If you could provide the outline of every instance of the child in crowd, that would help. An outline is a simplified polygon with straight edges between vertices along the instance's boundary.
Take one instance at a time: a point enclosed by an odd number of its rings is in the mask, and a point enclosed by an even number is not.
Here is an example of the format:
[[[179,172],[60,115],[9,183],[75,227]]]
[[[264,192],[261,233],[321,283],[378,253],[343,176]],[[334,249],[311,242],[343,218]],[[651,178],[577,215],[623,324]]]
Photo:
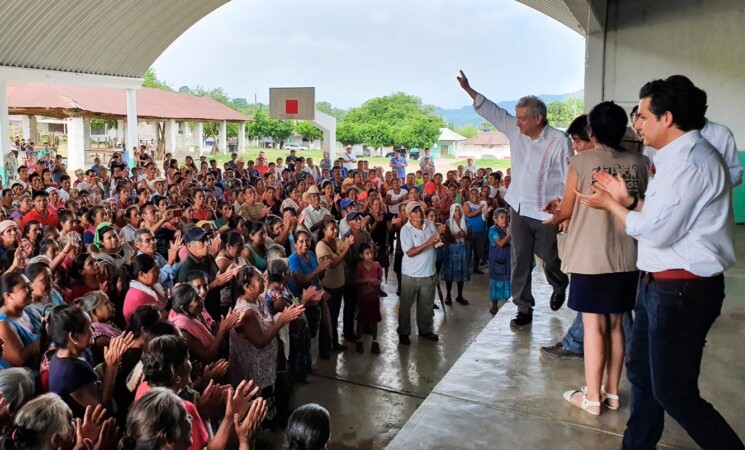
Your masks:
[[[493,216],[494,224],[489,230],[489,264],[490,286],[490,296],[492,303],[490,310],[491,314],[495,314],[501,309],[511,296],[511,233],[508,226],[509,220],[509,213],[504,209],[499,208],[495,211]]]
[[[357,286],[357,297],[358,301],[357,314],[357,334],[358,338],[355,344],[356,351],[359,353],[364,353],[363,343],[361,339],[363,328],[367,325],[371,328],[372,332],[373,340],[371,348],[371,352],[375,354],[380,354],[380,347],[377,341],[377,323],[381,322],[379,291],[382,280],[382,269],[379,263],[374,260],[374,255],[372,246],[367,243],[362,243],[359,248],[359,253],[362,261],[357,266],[355,273],[355,282]]]

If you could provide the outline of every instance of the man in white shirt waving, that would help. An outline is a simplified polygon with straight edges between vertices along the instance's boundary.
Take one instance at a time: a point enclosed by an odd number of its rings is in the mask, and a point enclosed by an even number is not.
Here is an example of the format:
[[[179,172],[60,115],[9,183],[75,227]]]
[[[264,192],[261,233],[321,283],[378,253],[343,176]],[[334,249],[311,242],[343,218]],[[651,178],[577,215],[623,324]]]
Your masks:
[[[628,377],[631,384],[631,412],[623,439],[622,449],[655,448],[664,428],[664,417],[666,412],[683,427],[699,447],[707,449],[744,449],[743,444],[731,427],[712,405],[701,398],[698,383],[704,345],[709,330],[720,313],[725,295],[723,272],[734,264],[732,189],[729,171],[721,154],[699,131],[705,124],[706,94],[683,76],[648,82],[640,91],[639,126],[646,145],[659,149],[654,158],[656,173],[649,183],[645,200],[629,196],[624,180],[599,172],[595,177],[595,193],[578,193],[578,198],[590,207],[607,210],[625,225],[627,234],[638,240],[637,267],[644,272],[638,291],[633,329],[626,362]]]
[[[474,101],[475,110],[509,138],[512,168],[514,173],[514,180],[504,200],[511,206],[510,214],[512,238],[512,300],[518,307],[518,313],[511,322],[511,326],[520,327],[531,324],[535,300],[532,293],[533,254],[538,255],[543,261],[546,278],[553,289],[550,304],[552,310],[558,310],[564,302],[568,278],[560,269],[561,264],[558,254],[556,236],[558,232],[557,227],[542,223],[551,216],[543,211],[563,194],[567,168],[567,159],[573,156],[570,139],[565,133],[548,125],[546,106],[539,98],[530,96],[521,98],[516,107],[515,117],[471,88],[465,75],[461,70],[458,82]]]

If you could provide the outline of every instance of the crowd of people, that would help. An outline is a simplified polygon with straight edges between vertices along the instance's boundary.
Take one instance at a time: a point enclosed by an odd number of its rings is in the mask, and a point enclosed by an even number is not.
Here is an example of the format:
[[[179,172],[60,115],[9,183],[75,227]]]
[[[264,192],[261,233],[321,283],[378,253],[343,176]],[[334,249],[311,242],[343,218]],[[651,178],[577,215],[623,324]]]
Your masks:
[[[586,387],[564,393],[566,400],[594,415],[621,407],[618,388],[628,341],[627,367],[632,385],[631,418],[624,439],[624,448],[653,448],[660,436],[665,410],[704,448],[737,448],[738,437],[710,404],[701,399],[696,386],[704,339],[723,302],[723,271],[733,264],[731,186],[742,179],[742,167],[723,163],[728,152],[705,141],[707,126],[722,134],[726,128],[705,120],[706,94],[680,75],[644,85],[630,126],[624,109],[607,101],[576,119],[565,133],[548,125],[545,103],[532,96],[519,100],[515,117],[474,90],[461,72],[460,85],[474,99],[474,108],[510,139],[513,166],[504,173],[477,167],[471,159],[454,169],[437,171],[438,159],[426,148],[415,167],[397,150],[388,167],[372,167],[347,147],[335,161],[326,154],[316,163],[295,153],[269,162],[263,151],[247,162],[235,152],[227,163],[187,156],[182,163],[167,153],[163,162],[155,161],[152,144],[138,147],[131,162],[120,153],[69,176],[60,156],[47,146],[37,153],[32,142],[18,142],[6,163],[7,181],[0,204],[0,425],[8,448],[251,448],[259,429],[286,429],[289,449],[321,449],[329,442],[329,413],[313,404],[290,410],[294,387],[312,374],[314,347],[322,360],[344,350],[375,355],[385,351],[378,340],[382,299],[391,264],[397,281],[399,345],[411,345],[413,305],[418,341],[439,341],[433,319],[437,303],[468,305],[463,286],[474,279],[489,287],[492,315],[512,299],[518,310],[510,325],[520,329],[532,324],[535,301],[530,288],[537,255],[553,290],[549,307],[557,311],[566,300],[578,315],[562,344],[542,349],[548,355],[584,354]],[[688,169],[701,173],[685,187],[674,183]],[[689,310],[671,302],[678,295],[693,304]],[[657,321],[661,307],[671,321]]]
[[[387,167],[371,167],[347,148],[332,162],[326,153],[317,164],[292,152],[270,163],[261,151],[250,161],[233,154],[227,163],[188,156],[181,163],[168,153],[162,163],[154,159],[153,146],[135,148],[133,162],[116,152],[105,165],[98,157],[92,166],[69,175],[60,155],[47,145],[38,151],[32,141],[17,141],[6,163],[7,182],[0,208],[0,350],[0,391],[5,399],[0,411],[6,446],[16,448],[86,447],[109,448],[157,448],[167,443],[175,448],[249,448],[258,429],[287,429],[290,448],[322,448],[328,440],[328,431],[312,439],[320,447],[294,446],[291,401],[294,385],[306,382],[312,371],[312,347],[321,359],[330,359],[335,352],[382,353],[377,326],[382,319],[380,298],[388,295],[382,288],[392,264],[401,300],[398,332],[400,345],[411,345],[411,307],[416,304],[416,330],[421,340],[438,341],[433,325],[436,290],[443,305],[468,304],[462,289],[473,275],[492,280],[493,314],[510,298],[510,236],[504,195],[509,187],[510,176],[468,163],[444,173],[435,172],[435,157],[426,149],[413,171],[399,151]],[[40,407],[50,405],[54,415],[37,414]]]

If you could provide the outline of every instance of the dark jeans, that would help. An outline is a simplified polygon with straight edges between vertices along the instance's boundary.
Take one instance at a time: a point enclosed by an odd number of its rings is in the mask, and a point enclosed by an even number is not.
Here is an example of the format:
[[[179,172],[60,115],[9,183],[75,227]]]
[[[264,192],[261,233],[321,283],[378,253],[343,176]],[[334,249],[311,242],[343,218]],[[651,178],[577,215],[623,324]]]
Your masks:
[[[555,226],[545,225],[539,220],[521,215],[513,209],[510,209],[510,222],[512,237],[512,253],[511,257],[512,271],[512,299],[518,308],[519,313],[531,313],[536,301],[532,294],[532,273],[535,253],[544,261],[544,271],[548,282],[552,287],[554,292],[564,292],[568,285],[568,276],[561,271],[561,262],[558,255],[557,242],[556,236],[559,229]]]
[[[584,353],[584,330],[582,317],[582,313],[578,312],[573,322],[561,342],[562,346],[570,352],[582,354]],[[622,326],[624,331],[625,345],[626,349],[628,350],[632,333],[633,319],[631,312],[626,312],[623,316]]]
[[[329,308],[331,321],[332,333],[332,343],[338,343],[338,320],[341,309],[342,300],[344,291],[344,286],[339,288],[323,288],[329,293],[330,297],[327,303]]]
[[[720,313],[724,295],[724,278],[720,275],[695,281],[653,281],[646,277],[641,280],[635,310],[635,319],[626,364],[628,376],[631,386],[631,413],[623,439],[622,449],[655,449],[663,431],[665,411],[678,422],[702,449],[744,449],[743,444],[730,426],[711,404],[700,397],[698,382],[703,351],[708,331]]]

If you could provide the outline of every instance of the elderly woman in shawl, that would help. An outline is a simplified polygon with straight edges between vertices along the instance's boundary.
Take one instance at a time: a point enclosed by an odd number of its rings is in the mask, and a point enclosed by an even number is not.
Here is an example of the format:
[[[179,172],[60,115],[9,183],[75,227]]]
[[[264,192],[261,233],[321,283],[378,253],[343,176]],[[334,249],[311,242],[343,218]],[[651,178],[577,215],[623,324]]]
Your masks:
[[[229,311],[227,315],[223,317],[218,326],[208,326],[202,313],[204,309],[204,299],[193,285],[186,283],[175,286],[172,293],[173,301],[169,319],[171,323],[182,331],[183,336],[186,340],[191,354],[204,363],[211,363],[217,360],[218,352],[223,342],[229,335],[229,331],[239,324],[242,318],[242,314]]]
[[[441,271],[441,275],[446,282],[447,294],[445,305],[452,305],[451,293],[453,282],[457,283],[458,294],[456,298],[457,302],[467,306],[468,302],[462,295],[464,282],[470,281],[468,243],[471,239],[471,232],[466,223],[462,206],[457,203],[452,203],[450,207],[450,212],[449,217],[446,223],[446,229],[442,240],[446,243],[446,256],[444,264]]]

